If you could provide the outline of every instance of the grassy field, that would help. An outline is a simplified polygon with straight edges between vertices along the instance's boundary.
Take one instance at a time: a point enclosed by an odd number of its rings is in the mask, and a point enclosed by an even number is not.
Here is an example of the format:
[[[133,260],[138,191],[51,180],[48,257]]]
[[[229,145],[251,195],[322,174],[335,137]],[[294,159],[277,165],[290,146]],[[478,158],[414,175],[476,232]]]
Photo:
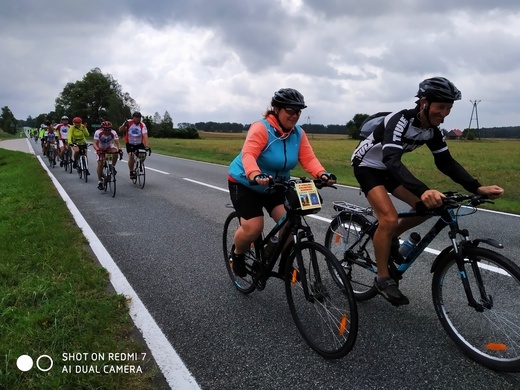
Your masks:
[[[496,205],[486,205],[485,208],[520,214],[520,140],[498,140],[464,141],[448,141],[451,153],[466,169],[484,185],[497,184],[505,189],[505,195],[496,201]],[[150,142],[153,152],[175,156],[228,165],[233,158],[239,153],[245,138],[245,134],[234,134],[202,132],[200,140],[162,139],[151,139]],[[350,157],[358,142],[339,135],[309,135],[310,141],[316,154],[327,170],[336,174],[339,183],[347,185],[358,186],[350,165]],[[406,154],[403,160],[409,169],[430,187],[442,191],[466,191],[437,170],[433,162],[433,157],[427,147],[422,147],[411,153]],[[293,171],[294,175],[305,175],[299,167]]]
[[[154,389],[159,372],[144,343],[137,339],[134,326],[129,314],[125,297],[109,291],[108,273],[93,258],[84,236],[73,220],[66,206],[36,158],[28,154],[0,149],[0,274],[0,389]],[[17,367],[17,359],[22,355],[30,355],[35,365],[39,356],[48,355],[53,361],[52,368],[48,357],[38,362],[43,371],[35,366],[25,373]],[[108,353],[138,353],[126,362],[109,361]],[[88,354],[81,361],[65,359],[62,354]],[[119,370],[124,364],[137,373],[104,373],[108,370]],[[102,360],[93,360],[92,353],[106,354]]]

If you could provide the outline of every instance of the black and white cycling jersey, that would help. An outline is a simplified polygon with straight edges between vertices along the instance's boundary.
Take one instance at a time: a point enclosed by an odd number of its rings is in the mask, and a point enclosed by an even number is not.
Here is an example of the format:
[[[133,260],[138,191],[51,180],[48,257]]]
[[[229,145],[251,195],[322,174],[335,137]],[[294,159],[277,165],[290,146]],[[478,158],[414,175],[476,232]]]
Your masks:
[[[402,154],[412,151],[421,146],[426,144],[433,154],[435,163],[438,169],[454,181],[460,184],[468,191],[475,193],[480,185],[451,155],[442,132],[438,127],[422,128],[421,122],[418,118],[419,108],[407,109],[387,115],[382,123],[375,128],[374,132],[359,144],[352,155],[351,162],[353,166],[366,167],[384,170],[390,170],[403,186],[419,197],[428,190],[428,186],[414,176],[401,161]]]

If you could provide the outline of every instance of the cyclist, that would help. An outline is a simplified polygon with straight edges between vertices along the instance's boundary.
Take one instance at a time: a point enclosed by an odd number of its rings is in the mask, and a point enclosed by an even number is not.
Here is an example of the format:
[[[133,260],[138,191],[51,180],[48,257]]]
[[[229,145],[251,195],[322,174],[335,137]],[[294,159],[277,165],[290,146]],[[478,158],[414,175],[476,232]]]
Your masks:
[[[50,148],[54,147],[55,150],[57,150],[58,135],[55,131],[53,126],[49,124],[44,134],[45,144],[45,148],[46,154]],[[53,161],[54,164],[56,164],[56,154],[54,154]]]
[[[241,152],[232,162],[229,168],[228,183],[231,200],[241,221],[241,225],[236,232],[234,239],[234,249],[231,254],[234,273],[240,277],[246,276],[245,261],[245,252],[253,241],[262,233],[264,225],[263,207],[276,222],[285,214],[283,193],[266,193],[265,188],[269,183],[270,178],[290,179],[290,172],[299,162],[306,171],[314,177],[320,178],[330,184],[335,183],[335,176],[327,173],[315,155],[304,130],[297,125],[302,109],[306,108],[303,95],[295,89],[285,88],[274,93],[271,102],[271,107],[264,114],[264,118],[252,124],[249,130]],[[250,180],[255,181],[258,185],[250,185]]]
[[[77,160],[79,156],[79,151],[80,147],[86,149],[87,142],[86,137],[90,135],[87,129],[82,123],[82,119],[79,117],[75,117],[73,120],[73,125],[69,128],[67,136],[67,141],[69,145],[74,144],[73,149],[73,168],[77,168]],[[87,168],[86,174],[88,175],[90,174]]]
[[[45,143],[45,134],[48,128],[49,125],[50,127],[50,123],[48,120],[45,124],[41,124],[39,132],[39,135],[41,142],[42,155],[45,156],[46,156]]]
[[[124,133],[124,139],[128,156],[128,165],[130,173],[130,179],[136,179],[136,175],[133,170],[134,164],[134,159],[135,151],[142,149],[150,150],[149,149],[148,131],[146,126],[142,121],[142,114],[137,111],[132,114],[132,119],[126,121],[119,127],[119,131]]]
[[[396,282],[390,278],[388,270],[388,261],[391,245],[398,245],[397,237],[405,231],[423,222],[425,218],[409,218],[398,221],[396,209],[387,193],[390,193],[414,208],[416,203],[422,201],[428,209],[441,206],[444,195],[440,192],[430,188],[411,173],[401,160],[404,153],[410,152],[425,144],[432,152],[436,166],[443,173],[470,192],[488,195],[492,198],[503,195],[503,189],[495,185],[483,186],[474,178],[451,156],[443,134],[439,127],[451,111],[454,101],[461,99],[461,93],[452,82],[442,77],[427,78],[419,84],[416,105],[413,109],[406,109],[387,115],[382,123],[375,128],[372,134],[360,143],[353,153],[351,161],[356,179],[378,218],[379,225],[373,237],[373,241],[378,273],[374,281],[374,285],[383,297],[394,305],[408,304],[409,300],[398,288]]]
[[[66,116],[62,116],[61,119],[61,123],[56,126],[56,130],[58,134],[59,140],[59,149],[60,167],[64,166],[63,165],[63,154],[65,149],[67,145],[67,138],[69,127],[70,129],[69,118]]]
[[[98,187],[99,191],[104,189],[102,178],[102,171],[103,161],[100,157],[100,152],[118,152],[121,158],[123,153],[119,142],[119,138],[116,131],[112,129],[112,123],[108,121],[103,121],[101,124],[101,128],[94,133],[93,142],[93,146],[96,152],[97,164]],[[112,157],[112,163],[115,168],[118,157],[115,153]],[[117,173],[114,167],[114,175]]]

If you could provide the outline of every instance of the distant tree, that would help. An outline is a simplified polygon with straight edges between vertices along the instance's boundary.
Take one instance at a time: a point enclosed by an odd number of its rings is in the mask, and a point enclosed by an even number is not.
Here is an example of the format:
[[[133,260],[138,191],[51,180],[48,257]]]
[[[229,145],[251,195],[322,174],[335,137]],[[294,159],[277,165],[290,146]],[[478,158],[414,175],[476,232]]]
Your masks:
[[[156,111],[153,117],[153,122],[157,124],[160,124],[162,121],[162,119],[159,113],[157,112]]]
[[[17,121],[13,114],[7,105],[1,108],[2,112],[2,113],[0,117],[0,128],[4,130],[6,132],[12,134],[16,134],[17,128]]]
[[[361,114],[357,113],[353,118],[353,119],[348,122],[346,126],[347,130],[347,135],[351,137],[353,139],[361,139],[360,134],[361,125],[365,119],[369,117],[371,115],[365,114]]]
[[[79,116],[90,124],[99,123],[103,120],[109,120],[116,124],[122,123],[131,116],[131,112],[140,109],[133,98],[127,93],[123,93],[120,85],[112,76],[103,74],[99,68],[95,68],[86,74],[83,79],[72,83],[67,83],[63,90],[55,101],[56,105],[56,120],[63,115],[71,117]]]

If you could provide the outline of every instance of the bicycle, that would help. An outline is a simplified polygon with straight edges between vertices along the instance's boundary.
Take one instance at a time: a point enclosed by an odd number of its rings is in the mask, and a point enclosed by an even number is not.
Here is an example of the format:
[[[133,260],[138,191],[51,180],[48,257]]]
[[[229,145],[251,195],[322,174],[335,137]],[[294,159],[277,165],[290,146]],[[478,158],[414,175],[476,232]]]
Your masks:
[[[345,356],[353,347],[357,336],[358,326],[357,308],[353,292],[344,270],[337,260],[327,248],[315,241],[310,227],[305,220],[304,216],[318,211],[322,207],[307,209],[301,206],[297,189],[299,185],[316,185],[314,189],[317,196],[316,187],[320,188],[325,185],[320,181],[312,181],[301,177],[300,180],[276,181],[270,184],[268,191],[284,191],[286,197],[285,206],[287,212],[266,235],[262,234],[254,241],[245,256],[247,275],[243,277],[236,276],[233,271],[233,262],[230,256],[234,248],[233,242],[235,233],[240,225],[240,219],[235,211],[231,212],[225,221],[223,233],[223,249],[226,268],[236,289],[244,294],[249,294],[256,290],[263,290],[268,279],[272,277],[284,280],[287,300],[293,320],[302,337],[313,350],[326,359],[337,359]],[[269,256],[265,249],[272,237],[276,237],[280,231],[279,243]],[[336,283],[336,278],[340,278],[341,284]],[[233,208],[232,204],[225,207]],[[277,263],[278,269],[274,270]]]
[[[102,177],[105,193],[108,189],[114,198],[116,194],[116,171],[112,160],[114,155],[119,155],[119,152],[111,152],[99,151],[99,158],[103,159],[102,172]]]
[[[404,274],[424,250],[444,228],[449,227],[448,236],[452,244],[440,252],[431,266],[432,278],[432,298],[436,313],[446,333],[465,354],[482,365],[497,371],[520,372],[520,267],[504,256],[491,249],[481,247],[481,243],[496,248],[504,248],[497,240],[487,238],[470,240],[468,230],[459,228],[459,218],[476,212],[480,204],[489,202],[483,195],[466,195],[447,191],[443,206],[436,209],[426,209],[422,203],[418,203],[416,211],[398,212],[399,219],[422,215],[439,217],[432,228],[416,245],[406,257],[399,255],[398,247],[392,246],[389,262],[390,276],[398,283]],[[356,299],[360,301],[372,298],[378,293],[373,284],[377,272],[372,241],[378,222],[371,209],[344,202],[334,202],[334,209],[339,212],[332,220],[326,233],[325,244],[339,259],[353,288]]]
[[[132,179],[133,184],[137,184],[137,182],[142,190],[145,187],[146,171],[144,162],[146,158],[146,154],[151,155],[151,149],[139,149],[134,152],[134,165],[133,170],[135,174],[135,178]]]
[[[71,173],[72,173],[72,150],[68,144],[67,143],[64,147],[63,156],[63,166],[65,171]]]
[[[83,178],[87,183],[88,181],[89,172],[88,167],[88,159],[86,153],[87,149],[90,144],[86,143],[88,144],[74,144],[70,146],[78,146],[79,148],[79,156],[76,162],[76,168],[79,178],[81,179]]]
[[[47,152],[47,156],[49,161],[49,165],[52,169],[56,165],[56,161],[57,147],[56,143],[52,142],[48,142],[50,143],[47,143],[47,149],[46,147]]]

